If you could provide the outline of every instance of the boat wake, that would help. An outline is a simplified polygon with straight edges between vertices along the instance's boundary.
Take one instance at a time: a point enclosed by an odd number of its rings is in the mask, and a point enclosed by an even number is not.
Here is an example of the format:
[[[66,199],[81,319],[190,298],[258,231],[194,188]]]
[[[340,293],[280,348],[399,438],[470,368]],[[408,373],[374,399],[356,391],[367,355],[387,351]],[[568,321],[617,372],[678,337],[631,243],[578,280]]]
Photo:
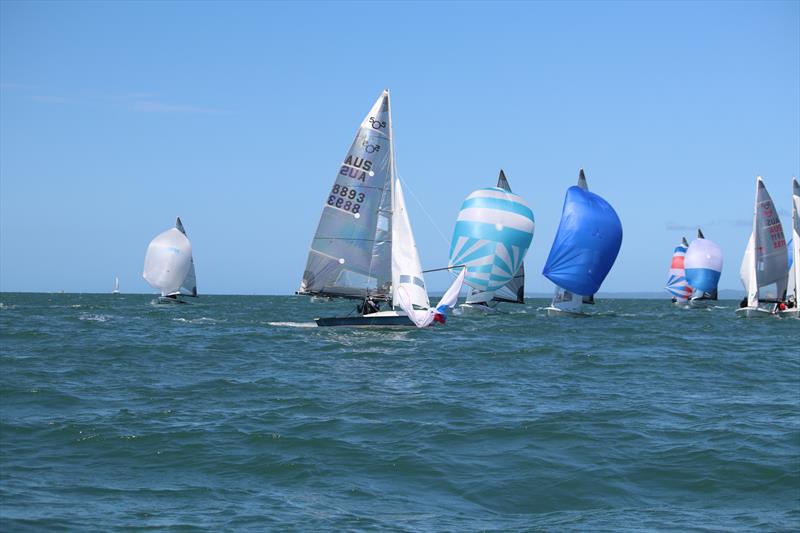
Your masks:
[[[276,327],[281,327],[304,328],[316,328],[318,325],[314,322],[267,322],[268,325]]]

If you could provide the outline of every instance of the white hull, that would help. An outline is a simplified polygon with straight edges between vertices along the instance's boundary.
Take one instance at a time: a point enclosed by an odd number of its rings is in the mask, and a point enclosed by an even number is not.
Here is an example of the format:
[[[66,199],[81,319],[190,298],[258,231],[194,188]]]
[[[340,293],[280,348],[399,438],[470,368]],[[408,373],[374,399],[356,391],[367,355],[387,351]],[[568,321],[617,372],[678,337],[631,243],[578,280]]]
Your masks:
[[[580,310],[569,310],[550,306],[552,307],[543,308],[542,311],[548,316],[554,317],[561,316],[575,316],[586,317],[590,316],[589,314]]]
[[[796,308],[788,309],[779,312],[779,316],[782,318],[789,318],[800,319],[800,309]]]
[[[496,308],[481,304],[474,304],[466,303],[458,306],[457,311],[458,309],[459,314],[465,315],[468,314],[494,314],[499,312]]]
[[[764,308],[758,307],[744,307],[736,310],[736,316],[740,318],[761,318],[773,316],[773,313],[769,310]]]
[[[709,299],[692,299],[694,300],[689,300],[688,305],[689,307],[697,309],[705,309],[713,307],[716,305],[716,301]]]

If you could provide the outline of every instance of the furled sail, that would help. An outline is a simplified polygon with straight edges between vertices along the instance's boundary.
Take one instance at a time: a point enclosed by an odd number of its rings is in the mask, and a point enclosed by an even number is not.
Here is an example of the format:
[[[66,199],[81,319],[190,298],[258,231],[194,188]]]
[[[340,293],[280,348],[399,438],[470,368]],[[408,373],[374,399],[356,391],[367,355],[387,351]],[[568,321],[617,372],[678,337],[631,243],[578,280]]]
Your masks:
[[[692,293],[692,289],[689,285],[685,273],[684,259],[688,248],[688,243],[684,237],[679,245],[675,248],[673,253],[671,267],[669,271],[669,277],[666,284],[665,289],[679,301],[684,301],[688,300]]]
[[[622,227],[619,217],[611,205],[600,196],[589,191],[586,185],[585,175],[581,169],[578,185],[570,187],[567,191],[558,230],[543,271],[544,275],[559,287],[570,293],[570,300],[575,295],[591,296],[598,290],[616,260],[622,241]]]
[[[185,231],[179,217],[176,222],[176,226],[156,236],[149,244],[145,258],[143,277],[152,287],[160,291],[162,296],[171,296],[180,294],[190,296],[197,296],[196,284],[191,244],[185,233]]]
[[[753,228],[744,256],[740,270],[741,279],[748,295],[748,307],[756,307],[761,302],[772,302],[782,299],[785,294],[788,280],[787,247],[781,223],[773,202],[760,176],[756,179],[756,199],[754,211]]]
[[[686,280],[695,292],[694,298],[717,300],[717,288],[723,264],[723,256],[721,248],[715,243],[705,238],[702,231],[698,228],[698,236],[688,247],[684,261]]]
[[[326,198],[319,224],[312,242],[299,293],[304,294],[361,298],[369,296],[375,299],[391,300],[392,227],[391,208],[392,157],[389,92],[384,90],[363,121],[340,167],[333,185]]]
[[[477,292],[472,294],[468,302],[487,302],[493,299],[498,292],[505,290],[506,297],[501,293],[500,298],[517,302],[524,285],[524,278],[517,281],[516,276],[523,267],[523,260],[531,243],[534,231],[534,219],[532,211],[523,199],[506,188],[494,187],[474,191],[464,201],[459,212],[451,243],[449,265],[453,266],[466,265],[465,282]],[[499,183],[509,187],[501,170]]]

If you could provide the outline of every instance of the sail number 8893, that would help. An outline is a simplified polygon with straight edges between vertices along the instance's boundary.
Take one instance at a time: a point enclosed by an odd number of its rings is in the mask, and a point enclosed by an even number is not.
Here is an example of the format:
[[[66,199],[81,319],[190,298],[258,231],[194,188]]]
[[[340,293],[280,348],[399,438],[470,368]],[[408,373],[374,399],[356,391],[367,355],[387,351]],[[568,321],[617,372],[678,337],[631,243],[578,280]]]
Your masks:
[[[355,214],[359,213],[361,205],[365,197],[365,193],[356,191],[355,189],[345,186],[341,186],[338,184],[334,184],[330,195],[326,204]]]

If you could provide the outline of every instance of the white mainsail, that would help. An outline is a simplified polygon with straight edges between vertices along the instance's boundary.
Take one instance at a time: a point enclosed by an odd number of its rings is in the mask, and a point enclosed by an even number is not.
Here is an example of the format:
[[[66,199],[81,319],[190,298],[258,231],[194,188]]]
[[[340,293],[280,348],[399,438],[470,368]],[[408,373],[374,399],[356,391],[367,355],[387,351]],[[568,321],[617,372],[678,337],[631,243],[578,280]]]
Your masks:
[[[176,226],[158,235],[150,242],[145,257],[143,277],[152,287],[160,291],[162,296],[173,296],[177,295],[196,296],[197,294],[191,243],[187,237],[179,217],[176,222]]]
[[[760,176],[756,179],[756,194],[754,210],[753,227],[745,252],[740,270],[742,282],[747,292],[747,307],[753,309],[759,308],[759,303],[778,301],[784,297],[788,278],[788,269],[786,243],[781,223],[773,202]]]
[[[392,209],[391,186],[393,175],[391,160],[392,143],[389,112],[389,92],[383,91],[361,123],[349,150],[340,166],[334,183],[327,196],[312,244],[298,294],[364,299],[368,297],[378,300],[391,300]]]
[[[119,287],[119,278],[117,277],[115,277],[115,283],[113,291],[112,289],[112,294],[117,294],[120,292]]]
[[[417,320],[417,311],[436,313],[431,310],[418,252],[408,216],[401,183],[396,177],[389,91],[384,90],[361,124],[329,194],[310,250],[306,267],[298,294],[364,299],[363,316],[370,320],[367,324],[345,319],[318,319],[318,325],[379,325],[384,318],[387,325],[403,325],[396,319],[404,317],[399,311],[367,311],[369,301],[390,301],[393,308],[402,310],[419,327],[426,320]]]

